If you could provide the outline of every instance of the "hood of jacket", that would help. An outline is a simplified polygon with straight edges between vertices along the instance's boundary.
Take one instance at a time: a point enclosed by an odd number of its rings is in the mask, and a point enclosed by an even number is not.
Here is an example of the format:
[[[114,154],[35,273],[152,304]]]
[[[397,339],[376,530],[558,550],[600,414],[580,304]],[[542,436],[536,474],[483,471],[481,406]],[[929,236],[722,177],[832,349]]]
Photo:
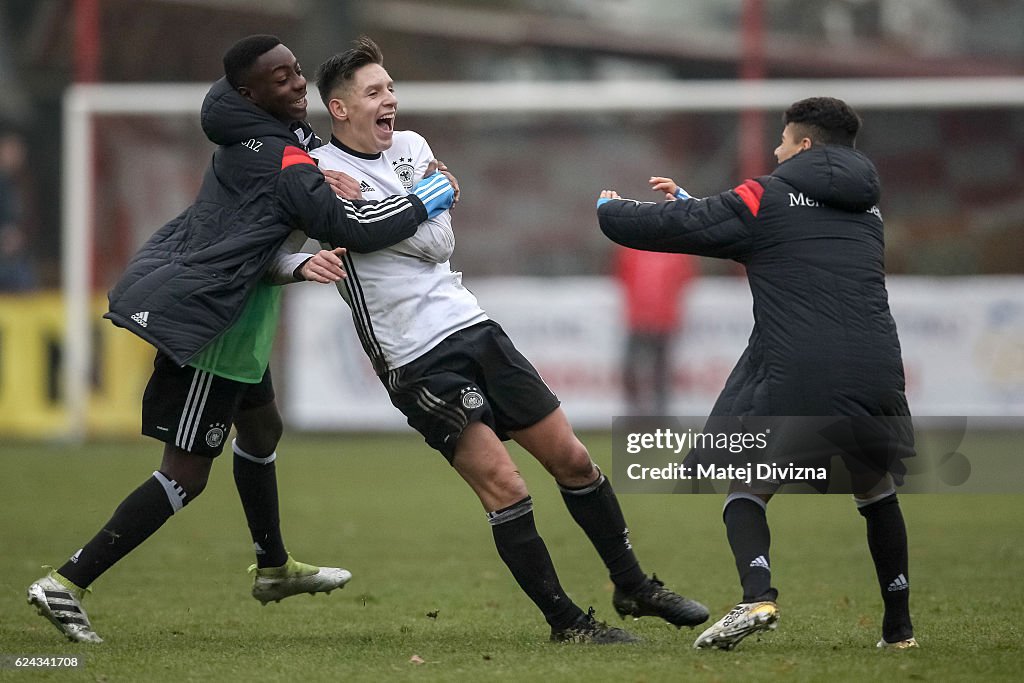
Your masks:
[[[243,97],[223,77],[212,85],[205,97],[201,111],[201,125],[208,138],[215,144],[225,146],[239,143],[247,140],[274,135],[279,136],[290,136],[289,127]]]
[[[832,207],[851,212],[865,211],[876,205],[880,198],[880,179],[874,164],[864,155],[853,148],[836,145],[823,145],[813,147],[797,154],[779,165],[772,175],[783,180],[810,198]]]

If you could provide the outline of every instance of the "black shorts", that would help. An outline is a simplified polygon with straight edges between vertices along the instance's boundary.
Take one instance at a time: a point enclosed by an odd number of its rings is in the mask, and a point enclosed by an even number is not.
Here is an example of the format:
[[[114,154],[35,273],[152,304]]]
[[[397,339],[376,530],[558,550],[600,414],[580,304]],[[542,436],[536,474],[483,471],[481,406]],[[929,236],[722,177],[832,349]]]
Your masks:
[[[408,424],[423,435],[428,445],[440,452],[451,462],[458,438],[471,422],[483,422],[503,440],[509,439],[508,433],[532,426],[555,410],[561,404],[528,360],[519,352],[499,325],[493,321],[485,321],[450,335],[437,346],[419,358],[380,377],[393,403],[407,418]]]
[[[246,383],[228,379],[188,366],[180,367],[163,354],[158,352],[154,364],[154,369],[144,394],[142,408],[142,433],[197,455],[215,457],[220,454],[237,411],[260,407],[274,401],[275,395],[269,368],[259,383]]]

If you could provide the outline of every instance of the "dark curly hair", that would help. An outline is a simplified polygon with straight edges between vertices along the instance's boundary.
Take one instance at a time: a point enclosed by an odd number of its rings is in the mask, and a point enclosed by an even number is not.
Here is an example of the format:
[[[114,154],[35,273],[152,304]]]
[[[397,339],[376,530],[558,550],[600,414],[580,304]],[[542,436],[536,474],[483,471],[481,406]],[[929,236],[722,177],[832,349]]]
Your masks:
[[[223,61],[225,75],[230,85],[234,88],[245,85],[252,67],[261,56],[281,43],[280,39],[273,35],[259,34],[248,36],[238,41],[224,54]]]
[[[810,138],[813,144],[833,144],[851,147],[855,145],[856,136],[861,126],[861,119],[851,107],[841,100],[829,97],[815,97],[801,100],[791,105],[783,115],[783,125],[794,124],[800,128],[798,136]]]

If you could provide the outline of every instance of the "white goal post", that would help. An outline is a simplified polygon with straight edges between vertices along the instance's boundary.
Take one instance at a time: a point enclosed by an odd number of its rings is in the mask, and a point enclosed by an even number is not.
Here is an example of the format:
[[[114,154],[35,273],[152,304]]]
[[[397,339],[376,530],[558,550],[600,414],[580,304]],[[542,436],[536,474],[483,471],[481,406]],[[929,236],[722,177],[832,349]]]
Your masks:
[[[646,113],[781,110],[803,97],[826,94],[846,100],[859,110],[1024,107],[1024,77],[988,77],[982,78],[872,79],[816,79],[751,81],[723,80],[691,81],[423,82],[402,83],[400,91],[402,113],[429,114],[543,114]],[[94,185],[91,169],[94,152],[92,118],[97,115],[197,114],[210,84],[78,84],[67,89],[63,101],[62,216],[62,287],[66,322],[61,380],[67,417],[64,436],[76,441],[85,437],[92,346],[91,319],[93,232],[91,228]],[[323,106],[311,84],[308,99],[312,113],[323,113]]]

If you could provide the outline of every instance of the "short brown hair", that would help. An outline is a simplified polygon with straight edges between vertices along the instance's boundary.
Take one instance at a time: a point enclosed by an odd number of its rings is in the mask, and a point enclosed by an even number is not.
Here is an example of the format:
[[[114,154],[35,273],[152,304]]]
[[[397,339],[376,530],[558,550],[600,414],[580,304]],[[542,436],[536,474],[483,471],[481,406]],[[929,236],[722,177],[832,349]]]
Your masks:
[[[368,64],[374,64],[383,65],[383,56],[380,49],[373,40],[364,35],[353,41],[353,47],[341,53],[335,54],[319,66],[316,73],[315,81],[321,97],[325,105],[329,102],[331,92],[340,85],[348,83],[356,70]]]

